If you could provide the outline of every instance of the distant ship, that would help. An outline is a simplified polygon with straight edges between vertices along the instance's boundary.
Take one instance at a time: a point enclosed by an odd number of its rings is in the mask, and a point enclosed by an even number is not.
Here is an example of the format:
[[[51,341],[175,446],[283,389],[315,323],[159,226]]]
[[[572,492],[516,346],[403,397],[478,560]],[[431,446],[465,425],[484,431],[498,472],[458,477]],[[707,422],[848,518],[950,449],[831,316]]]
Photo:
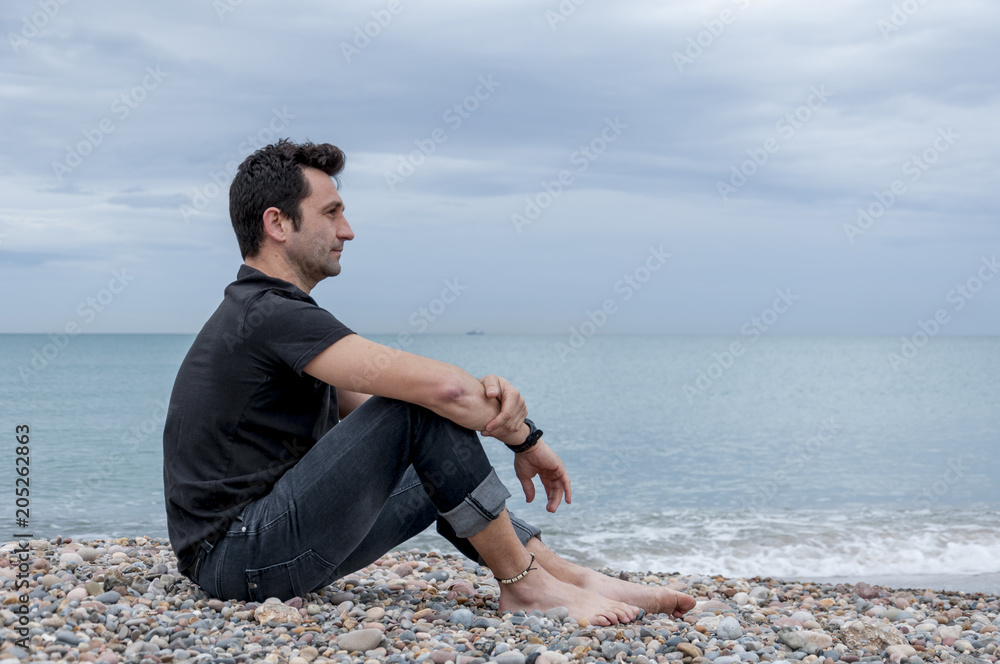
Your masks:
[[[465,333],[468,335],[483,335],[485,334],[483,330],[476,328],[478,329],[471,330]]]

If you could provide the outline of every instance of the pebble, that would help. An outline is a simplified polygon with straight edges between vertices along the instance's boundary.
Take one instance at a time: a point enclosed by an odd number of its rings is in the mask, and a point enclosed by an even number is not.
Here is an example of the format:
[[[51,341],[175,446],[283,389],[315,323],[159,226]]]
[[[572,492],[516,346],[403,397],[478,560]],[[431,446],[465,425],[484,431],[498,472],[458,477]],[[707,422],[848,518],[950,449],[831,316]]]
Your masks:
[[[601,653],[603,657],[609,661],[614,660],[617,655],[621,653],[629,653],[629,646],[623,643],[619,643],[611,641],[607,641],[601,644]]]
[[[0,653],[0,662],[55,661],[129,664],[290,662],[294,664],[388,663],[423,662],[430,664],[556,664],[605,662],[710,664],[760,664],[782,660],[814,664],[857,662],[996,664],[1000,610],[996,595],[895,590],[881,587],[801,583],[602,570],[609,575],[687,591],[698,600],[698,608],[680,619],[649,613],[631,624],[601,627],[570,619],[564,607],[517,616],[498,611],[499,588],[487,570],[465,559],[417,551],[395,552],[319,591],[283,602],[274,598],[262,603],[214,599],[181,575],[167,540],[152,538],[124,538],[76,542],[57,538],[30,543],[34,556],[28,589],[30,630],[27,649],[7,643]],[[17,596],[10,591],[14,577],[1,575],[8,592],[2,596],[0,633],[12,642]]]
[[[683,641],[677,644],[676,649],[685,655],[691,657],[701,657],[702,651],[697,646],[685,641]]]
[[[51,574],[45,574],[39,579],[39,583],[46,588],[51,588],[54,584],[60,583],[61,579],[57,575]]]
[[[380,631],[373,629],[362,629],[339,635],[337,639],[337,645],[342,649],[352,652],[356,651],[363,652],[373,649],[378,646],[382,639],[383,635]]]
[[[115,604],[121,599],[121,595],[115,591],[109,591],[94,597],[94,601],[97,601],[106,604]]]
[[[97,549],[90,547],[82,547],[75,552],[79,555],[84,562],[92,562],[96,560],[99,556]]]
[[[269,600],[257,607],[254,612],[254,616],[260,624],[265,624],[271,622],[300,624],[302,621],[302,617],[299,611],[295,608],[280,602],[275,597],[274,601]]]
[[[73,569],[83,564],[84,560],[80,555],[74,552],[67,552],[61,554],[59,558],[59,566],[68,569]]]
[[[569,617],[569,609],[565,607],[556,607],[544,612],[545,617],[555,622],[560,623]]]
[[[803,650],[807,642],[804,637],[798,632],[791,630],[781,630],[777,636],[777,640],[786,645],[793,651]]]
[[[812,644],[818,650],[829,648],[833,645],[833,638],[829,635],[822,632],[808,630],[800,633],[806,644]]]
[[[475,615],[469,609],[458,609],[450,613],[450,615],[447,621],[453,624],[460,625],[467,628],[471,626],[475,619]]]
[[[716,636],[721,639],[726,640],[736,640],[744,635],[744,630],[736,619],[732,617],[726,617],[721,620],[716,628]]]

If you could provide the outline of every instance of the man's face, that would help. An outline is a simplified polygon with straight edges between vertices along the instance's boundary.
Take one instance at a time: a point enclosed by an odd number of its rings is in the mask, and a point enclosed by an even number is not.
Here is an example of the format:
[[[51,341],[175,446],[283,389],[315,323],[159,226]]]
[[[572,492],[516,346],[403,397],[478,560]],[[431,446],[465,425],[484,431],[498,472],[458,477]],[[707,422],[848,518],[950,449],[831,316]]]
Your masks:
[[[306,284],[312,286],[328,276],[335,276],[341,272],[340,258],[345,242],[354,238],[354,233],[344,215],[344,204],[331,178],[318,169],[307,167],[302,170],[312,192],[300,204],[301,220],[299,230],[290,232],[286,241],[286,255],[290,264]]]

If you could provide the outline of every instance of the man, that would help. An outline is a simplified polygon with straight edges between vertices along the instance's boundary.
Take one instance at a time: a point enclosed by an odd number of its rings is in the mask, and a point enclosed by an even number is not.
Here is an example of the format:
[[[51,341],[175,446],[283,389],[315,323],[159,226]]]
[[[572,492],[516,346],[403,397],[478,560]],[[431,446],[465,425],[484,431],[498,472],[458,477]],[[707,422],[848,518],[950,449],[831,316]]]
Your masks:
[[[169,533],[182,571],[214,597],[261,601],[273,595],[285,599],[313,591],[363,567],[436,521],[438,530],[465,554],[483,561],[501,582],[501,611],[568,608],[571,616],[605,626],[634,620],[641,610],[680,616],[694,606],[693,598],[669,590],[627,583],[565,561],[541,543],[539,530],[508,513],[504,502],[510,495],[491,467],[475,431],[497,438],[514,450],[515,469],[529,503],[534,497],[533,477],[538,476],[546,491],[549,512],[571,497],[570,480],[562,463],[530,421],[519,391],[496,375],[478,380],[457,367],[376,344],[355,334],[308,296],[319,281],[338,274],[345,243],[354,237],[333,179],[344,167],[344,154],[333,145],[278,141],[245,159],[230,188],[230,213],[245,263],[187,354],[176,379],[164,433],[164,477]]]

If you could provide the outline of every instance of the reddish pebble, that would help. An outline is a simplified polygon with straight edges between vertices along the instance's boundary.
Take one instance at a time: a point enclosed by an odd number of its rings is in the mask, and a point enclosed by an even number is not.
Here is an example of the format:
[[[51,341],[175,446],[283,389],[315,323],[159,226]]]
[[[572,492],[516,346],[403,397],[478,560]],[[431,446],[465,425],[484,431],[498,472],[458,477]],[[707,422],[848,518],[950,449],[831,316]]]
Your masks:
[[[468,596],[472,596],[476,594],[474,588],[468,582],[461,581],[453,585],[452,590],[460,594]]]
[[[787,616],[783,616],[774,622],[774,626],[779,627],[802,627],[802,622],[799,621]]]

